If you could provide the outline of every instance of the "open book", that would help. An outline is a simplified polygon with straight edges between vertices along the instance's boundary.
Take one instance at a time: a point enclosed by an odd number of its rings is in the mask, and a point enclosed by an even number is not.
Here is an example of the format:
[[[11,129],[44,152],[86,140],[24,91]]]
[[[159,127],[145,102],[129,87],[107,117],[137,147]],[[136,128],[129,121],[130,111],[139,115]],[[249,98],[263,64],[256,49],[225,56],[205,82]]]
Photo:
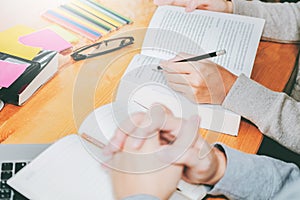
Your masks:
[[[117,95],[117,100],[121,101],[125,101],[129,100],[137,103],[147,108],[153,103],[158,102],[164,104],[168,107],[179,117],[188,117],[193,114],[199,114],[201,118],[201,122],[200,127],[215,131],[233,135],[237,135],[241,117],[235,113],[225,110],[220,106],[204,104],[200,104],[188,105],[192,103],[180,94],[175,92],[170,89],[167,91],[166,81],[162,72],[156,70],[160,60],[170,59],[180,52],[184,52],[197,55],[224,49],[226,50],[226,54],[212,59],[211,60],[227,69],[237,75],[242,73],[250,77],[254,62],[264,23],[263,19],[249,17],[231,14],[220,13],[198,10],[191,13],[185,13],[184,8],[172,6],[162,6],[157,9],[147,30],[143,43],[141,54],[136,55],[129,65],[122,79]]]
[[[106,145],[112,136],[120,119],[119,116],[125,116],[126,109],[122,109],[119,105],[112,103],[100,107],[91,113],[88,116],[81,125],[77,134],[72,134],[61,139],[56,142],[43,152],[15,175],[15,176],[8,180],[8,184],[29,199],[50,200],[63,200],[70,199],[74,200],[91,199],[111,200],[115,199],[113,193],[110,177],[107,171],[100,166],[104,162],[108,159],[102,155],[102,151],[99,147],[99,141]],[[204,186],[194,185],[188,184],[184,181],[180,181],[178,187],[182,192],[176,191],[171,198],[172,200],[195,199],[205,196],[206,190]],[[136,109],[133,104],[132,113]]]

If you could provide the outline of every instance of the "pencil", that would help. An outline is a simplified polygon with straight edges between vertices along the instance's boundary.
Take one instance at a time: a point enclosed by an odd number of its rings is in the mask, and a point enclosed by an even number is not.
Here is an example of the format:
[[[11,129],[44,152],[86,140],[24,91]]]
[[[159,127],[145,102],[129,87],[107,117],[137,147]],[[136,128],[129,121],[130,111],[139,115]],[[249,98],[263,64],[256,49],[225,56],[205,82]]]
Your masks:
[[[217,56],[224,55],[226,52],[226,50],[220,50],[218,51],[217,51],[201,55],[189,58],[176,61],[174,62],[182,62],[197,61],[202,60],[208,58],[216,57]],[[159,66],[157,66],[157,70],[162,70],[163,68]]]
[[[92,144],[100,148],[101,149],[103,149],[106,145],[100,141],[93,137],[85,133],[82,133],[81,137]]]

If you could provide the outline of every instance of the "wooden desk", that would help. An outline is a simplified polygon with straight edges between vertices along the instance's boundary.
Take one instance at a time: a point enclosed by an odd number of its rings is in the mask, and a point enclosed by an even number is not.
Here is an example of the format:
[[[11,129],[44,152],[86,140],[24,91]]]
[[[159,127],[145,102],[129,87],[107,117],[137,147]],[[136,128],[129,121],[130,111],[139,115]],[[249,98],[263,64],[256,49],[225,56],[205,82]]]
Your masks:
[[[152,3],[150,0],[101,0],[100,2],[133,19],[134,24],[124,27],[120,31],[111,34],[119,34],[128,31],[138,39],[134,47],[130,51],[126,50],[126,54],[120,51],[102,57],[80,62],[74,63],[70,60],[62,66],[56,76],[40,89],[26,104],[21,107],[10,105],[6,105],[4,109],[0,112],[0,142],[5,143],[48,143],[53,142],[66,135],[76,132],[83,119],[95,108],[112,101],[113,97],[113,92],[116,87],[121,76],[133,56],[138,53],[144,29],[148,24],[156,7]],[[252,75],[253,79],[273,90],[278,91],[282,91],[288,81],[294,66],[298,49],[296,45],[261,42],[259,48]],[[260,144],[262,139],[262,135],[255,126],[244,120],[243,120],[240,127],[239,136],[235,137],[209,132],[202,130],[203,136],[210,141],[218,140],[232,147],[251,153],[256,153]],[[47,25],[47,22],[39,18],[40,9],[35,9],[39,11],[36,15],[32,14],[35,20],[33,27],[41,28]],[[37,3],[33,0],[21,1],[26,2]],[[21,22],[28,25],[28,20],[23,22],[20,16]],[[43,1],[43,5],[47,6],[46,2]],[[17,13],[22,13],[17,10],[13,10]],[[4,25],[1,29],[9,27]],[[30,3],[25,4],[30,7]],[[8,19],[6,23],[11,23]],[[8,1],[11,2],[18,0]]]

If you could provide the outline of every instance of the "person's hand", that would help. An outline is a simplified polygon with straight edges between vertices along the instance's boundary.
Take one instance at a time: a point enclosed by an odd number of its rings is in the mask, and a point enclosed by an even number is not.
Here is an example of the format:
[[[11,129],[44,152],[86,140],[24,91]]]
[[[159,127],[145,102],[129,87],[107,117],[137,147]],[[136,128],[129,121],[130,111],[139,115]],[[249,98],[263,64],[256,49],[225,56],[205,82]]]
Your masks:
[[[113,154],[112,159],[106,164],[112,168],[111,172],[111,176],[115,195],[117,199],[121,199],[130,196],[138,194],[148,194],[159,198],[160,199],[168,199],[175,190],[178,183],[182,175],[183,166],[179,165],[171,165],[158,159],[156,155],[160,150],[163,144],[172,141],[177,133],[173,132],[173,135],[169,135],[170,131],[160,131],[161,127],[165,130],[171,130],[173,126],[179,126],[180,124],[172,122],[173,118],[169,118],[171,112],[166,108],[158,105],[153,107],[146,113],[134,113],[127,119],[120,124],[109,144],[105,147],[104,151],[107,154]],[[169,123],[163,123],[166,119]]]
[[[182,177],[185,181],[196,184],[208,184],[212,185],[219,181],[225,172],[226,164],[226,159],[223,153],[219,150],[211,146],[198,135],[199,117],[192,117],[188,120],[181,119],[174,117],[172,113],[167,108],[160,106],[156,106],[148,113],[138,113],[132,116],[128,119],[123,127],[118,129],[106,149],[106,151],[110,152],[113,154],[124,149],[128,145],[134,149],[140,149],[148,138],[155,133],[159,133],[160,148],[163,147],[156,155],[163,163],[169,164],[171,163],[176,166],[181,166],[185,168]],[[125,141],[132,140],[129,144]],[[129,120],[132,122],[128,124]]]
[[[174,61],[179,60],[193,56],[186,54],[180,54],[174,58],[168,61],[164,61],[159,64],[163,69],[169,88],[170,87],[176,91],[181,93],[189,99],[194,102],[199,103],[222,104],[223,101],[237,78],[238,77],[228,71],[224,68],[208,60],[204,60],[193,62],[176,62]]]
[[[221,0],[154,0],[154,2],[155,4],[160,6],[163,5],[172,5],[185,7],[187,12],[190,12],[196,9],[208,10],[212,11],[229,13],[233,13],[232,3],[231,1]]]
[[[178,183],[181,178],[183,167],[179,165],[170,165],[162,162],[155,156],[155,152],[159,151],[160,147],[158,135],[158,134],[145,140],[142,147],[138,149],[134,148],[134,139],[130,138],[127,139],[122,152],[117,152],[109,163],[109,165],[114,167],[110,171],[111,178],[113,186],[115,198],[120,199],[131,196],[141,194],[146,194],[151,195],[163,200],[167,200],[176,189]]]
[[[159,104],[151,106],[148,112],[143,112],[135,113],[131,115],[125,120],[119,124],[119,126],[115,132],[109,143],[103,150],[104,154],[110,156],[117,152],[121,151],[124,149],[127,138],[131,138],[131,143],[132,148],[139,149],[143,144],[148,137],[158,132],[159,131],[160,143],[164,145],[166,141],[172,141],[175,137],[177,133],[175,132],[171,134],[169,131],[164,132],[159,130],[177,130],[181,125],[181,123],[173,122],[174,118],[172,112],[167,108]]]
[[[174,165],[180,165],[184,167],[182,179],[189,183],[194,184],[198,184],[215,185],[224,175],[226,168],[226,158],[224,153],[217,148],[210,145],[202,138],[199,136],[196,141],[195,144],[186,149],[180,145],[182,143],[183,137],[176,139],[177,143],[176,142],[172,145],[166,146],[164,151],[161,152],[159,156],[162,161],[166,162],[170,162]],[[179,156],[181,152],[185,153]],[[187,124],[192,125],[188,122]]]

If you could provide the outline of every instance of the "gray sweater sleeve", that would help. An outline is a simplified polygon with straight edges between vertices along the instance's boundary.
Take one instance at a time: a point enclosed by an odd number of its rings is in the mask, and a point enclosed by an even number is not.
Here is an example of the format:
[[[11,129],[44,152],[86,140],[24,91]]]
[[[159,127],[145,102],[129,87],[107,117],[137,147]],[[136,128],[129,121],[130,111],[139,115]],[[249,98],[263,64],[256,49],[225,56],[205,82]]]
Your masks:
[[[280,198],[287,199],[287,197],[299,197],[300,193],[299,189],[300,173],[299,169],[293,164],[289,164],[269,157],[247,154],[227,147],[221,144],[216,144],[218,148],[223,150],[227,158],[227,165],[225,173],[222,179],[208,191],[208,194],[217,195],[224,195],[231,199],[271,199]],[[159,200],[155,196],[139,194],[131,196],[122,200]]]
[[[218,195],[223,194],[230,199],[275,199],[279,195],[298,191],[297,195],[300,195],[300,191],[298,189],[294,191],[290,191],[291,187],[285,187],[288,185],[294,185],[300,178],[300,170],[293,164],[289,164],[269,157],[246,154],[233,149],[229,148],[224,145],[219,145],[219,148],[223,149],[227,158],[227,167],[223,178],[207,193],[214,195]]]
[[[283,93],[274,92],[266,88],[251,80],[242,74],[239,77],[229,92],[222,105],[225,108],[237,113],[253,122],[258,127],[261,132],[277,141],[288,148],[300,154],[300,103]]]
[[[269,40],[280,42],[300,42],[300,2],[296,3],[267,3],[259,1],[232,0],[233,4],[233,13],[243,15],[261,18],[265,19],[266,21],[263,32],[263,38]]]
[[[223,102],[224,107],[237,113],[250,120],[266,135],[274,139],[283,145],[300,154],[300,103],[298,103],[284,94],[273,92],[259,85],[242,75],[241,75],[236,82],[228,95]],[[263,35],[264,37],[271,38],[277,41],[294,42],[300,41],[300,2],[296,3],[266,3],[258,1],[232,0],[233,3],[234,13],[244,15],[262,18],[266,19]]]

